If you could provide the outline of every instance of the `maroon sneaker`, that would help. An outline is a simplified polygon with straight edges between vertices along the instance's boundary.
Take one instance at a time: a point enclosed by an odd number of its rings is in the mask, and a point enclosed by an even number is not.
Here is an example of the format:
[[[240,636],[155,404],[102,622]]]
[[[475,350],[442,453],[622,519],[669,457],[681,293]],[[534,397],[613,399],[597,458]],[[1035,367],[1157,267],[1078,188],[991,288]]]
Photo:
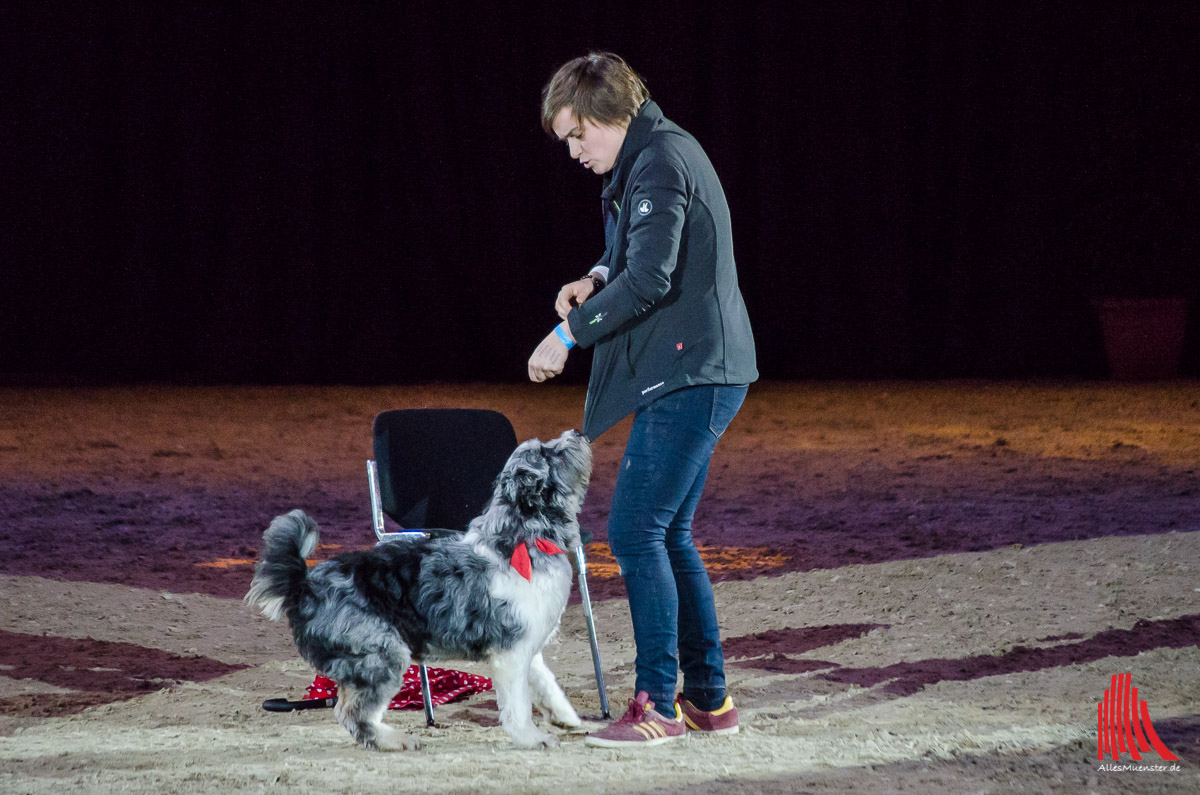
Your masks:
[[[676,704],[674,719],[665,717],[656,711],[646,692],[641,690],[629,703],[629,709],[623,717],[602,730],[590,734],[584,739],[587,745],[612,748],[657,745],[686,737],[686,730],[682,714]]]
[[[688,730],[721,734],[734,734],[739,730],[737,709],[734,707],[732,698],[728,694],[721,707],[713,711],[702,711],[681,695],[677,696],[675,702],[676,710],[682,715]]]

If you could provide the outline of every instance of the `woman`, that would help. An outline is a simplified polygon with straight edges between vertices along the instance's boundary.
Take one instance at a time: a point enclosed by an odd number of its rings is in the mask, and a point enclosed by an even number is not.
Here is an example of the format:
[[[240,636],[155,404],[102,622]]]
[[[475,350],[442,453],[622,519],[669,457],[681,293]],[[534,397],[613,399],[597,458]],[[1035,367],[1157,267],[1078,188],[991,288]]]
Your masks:
[[[587,737],[587,744],[611,747],[655,745],[682,737],[686,730],[736,733],[738,714],[726,692],[722,652],[711,584],[692,539],[691,526],[715,445],[742,404],[749,383],[758,377],[751,329],[737,281],[727,203],[713,166],[694,138],[665,118],[638,76],[616,54],[594,53],[563,64],[543,90],[542,127],[567,145],[571,157],[603,178],[602,203],[607,251],[586,277],[563,286],[554,305],[563,322],[539,344],[528,363],[529,378],[538,383],[561,373],[571,346],[595,346],[592,370],[584,411],[583,434],[592,440],[633,411],[635,417],[614,490],[607,536],[627,588],[636,644],[636,696],[624,718]],[[674,696],[679,669],[684,678],[682,695]]]

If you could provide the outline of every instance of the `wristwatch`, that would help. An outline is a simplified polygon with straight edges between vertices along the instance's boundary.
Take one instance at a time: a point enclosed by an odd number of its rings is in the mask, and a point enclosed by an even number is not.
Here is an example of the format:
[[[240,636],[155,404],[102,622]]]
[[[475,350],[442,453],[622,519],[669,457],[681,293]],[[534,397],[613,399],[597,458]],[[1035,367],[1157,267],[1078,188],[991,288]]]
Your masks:
[[[579,279],[579,281],[586,280],[590,280],[593,285],[593,295],[605,286],[605,281],[600,277],[593,273],[590,272]],[[569,300],[570,305],[573,307],[579,306],[579,303],[573,295]]]

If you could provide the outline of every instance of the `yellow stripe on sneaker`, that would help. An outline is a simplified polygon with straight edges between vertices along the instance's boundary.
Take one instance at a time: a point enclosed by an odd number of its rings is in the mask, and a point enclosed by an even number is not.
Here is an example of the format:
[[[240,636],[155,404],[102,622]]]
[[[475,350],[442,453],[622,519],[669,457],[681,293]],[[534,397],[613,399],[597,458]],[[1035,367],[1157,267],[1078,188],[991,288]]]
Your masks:
[[[648,740],[654,738],[654,732],[645,724],[634,724],[633,728],[644,736]]]
[[[727,695],[727,696],[722,706],[718,709],[709,713],[714,716],[719,716],[733,709],[733,702],[732,697]]]

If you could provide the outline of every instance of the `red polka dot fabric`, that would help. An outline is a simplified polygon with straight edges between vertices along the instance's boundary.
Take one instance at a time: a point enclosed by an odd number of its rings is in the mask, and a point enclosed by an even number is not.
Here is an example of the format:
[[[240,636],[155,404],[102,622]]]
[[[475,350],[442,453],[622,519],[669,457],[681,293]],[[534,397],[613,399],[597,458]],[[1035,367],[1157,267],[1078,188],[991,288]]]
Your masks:
[[[489,678],[450,669],[428,668],[433,705],[440,705],[463,699],[475,693],[481,693],[492,689],[492,682]],[[418,666],[411,666],[404,672],[402,688],[389,703],[389,709],[423,709]],[[337,684],[331,679],[318,674],[305,693],[305,700],[337,697]]]

